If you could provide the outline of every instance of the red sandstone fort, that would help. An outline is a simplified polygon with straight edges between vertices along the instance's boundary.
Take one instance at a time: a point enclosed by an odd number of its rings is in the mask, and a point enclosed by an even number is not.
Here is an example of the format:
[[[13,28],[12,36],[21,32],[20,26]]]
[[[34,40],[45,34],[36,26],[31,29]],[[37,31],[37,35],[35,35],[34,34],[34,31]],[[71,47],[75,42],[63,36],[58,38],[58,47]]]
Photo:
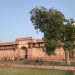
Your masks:
[[[0,42],[0,60],[12,60],[19,59],[17,60],[31,59],[36,59],[45,60],[56,59],[61,60],[59,59],[64,59],[64,55],[65,57],[64,53],[65,54],[63,49],[61,48],[55,50],[55,55],[48,56],[44,50],[43,49],[44,43],[42,39],[33,39],[32,37],[29,37],[25,38],[17,38],[15,42]]]

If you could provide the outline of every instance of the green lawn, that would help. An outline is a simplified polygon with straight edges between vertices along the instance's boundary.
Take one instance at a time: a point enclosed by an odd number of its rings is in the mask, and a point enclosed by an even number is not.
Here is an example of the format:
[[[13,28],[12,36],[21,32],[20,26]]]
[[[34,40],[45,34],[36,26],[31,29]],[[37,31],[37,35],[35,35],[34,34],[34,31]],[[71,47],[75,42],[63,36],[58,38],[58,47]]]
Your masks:
[[[0,75],[73,75],[73,72],[69,71],[65,71],[53,70],[43,70],[37,69],[33,69],[19,68],[10,68],[0,67]]]

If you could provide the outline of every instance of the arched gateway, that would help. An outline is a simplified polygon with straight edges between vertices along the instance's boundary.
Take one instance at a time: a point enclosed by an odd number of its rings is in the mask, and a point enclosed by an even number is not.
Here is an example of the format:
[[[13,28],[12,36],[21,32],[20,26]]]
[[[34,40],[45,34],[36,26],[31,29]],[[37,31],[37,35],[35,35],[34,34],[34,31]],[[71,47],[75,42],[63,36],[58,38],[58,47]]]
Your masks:
[[[27,59],[28,54],[27,53],[27,48],[24,46],[22,46],[20,50],[21,54],[20,52],[20,58],[23,59]]]

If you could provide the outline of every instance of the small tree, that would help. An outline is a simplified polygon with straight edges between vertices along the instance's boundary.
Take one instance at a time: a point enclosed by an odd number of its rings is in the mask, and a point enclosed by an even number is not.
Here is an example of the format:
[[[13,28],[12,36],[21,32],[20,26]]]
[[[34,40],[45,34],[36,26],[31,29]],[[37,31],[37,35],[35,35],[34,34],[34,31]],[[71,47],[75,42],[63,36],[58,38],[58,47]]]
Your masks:
[[[63,14],[61,13],[63,12],[61,12],[56,9],[51,9],[53,8],[49,9],[49,10],[43,7],[39,8],[36,8],[32,9],[30,13],[31,15],[31,20],[33,24],[35,29],[41,31],[44,35],[43,39],[44,41],[46,50],[45,50],[48,55],[54,54],[55,50],[55,49],[59,47],[59,48],[62,47],[64,49],[65,53],[66,64],[70,65],[68,64],[70,64],[69,57],[69,53],[70,49],[72,51],[74,48],[74,43],[75,31],[75,27],[71,24],[74,22],[73,19],[69,20],[66,20]]]

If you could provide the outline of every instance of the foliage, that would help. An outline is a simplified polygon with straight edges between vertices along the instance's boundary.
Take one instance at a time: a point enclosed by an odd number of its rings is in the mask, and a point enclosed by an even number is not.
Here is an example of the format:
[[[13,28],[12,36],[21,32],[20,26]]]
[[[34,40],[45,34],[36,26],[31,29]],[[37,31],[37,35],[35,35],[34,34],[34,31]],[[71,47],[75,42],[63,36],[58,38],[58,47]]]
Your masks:
[[[63,16],[65,15],[61,13],[63,12],[61,12],[56,9],[54,9],[50,8],[52,9],[47,9],[43,7],[37,8],[37,7],[33,9],[32,9],[30,13],[31,15],[31,20],[33,24],[35,29],[40,31],[44,34],[44,38],[43,39],[45,43],[46,53],[49,55],[54,54],[55,49],[58,47],[63,47],[64,50],[73,50],[75,46],[74,44],[75,36],[75,26],[71,24],[75,23],[74,22],[74,20],[72,19],[68,20]]]

